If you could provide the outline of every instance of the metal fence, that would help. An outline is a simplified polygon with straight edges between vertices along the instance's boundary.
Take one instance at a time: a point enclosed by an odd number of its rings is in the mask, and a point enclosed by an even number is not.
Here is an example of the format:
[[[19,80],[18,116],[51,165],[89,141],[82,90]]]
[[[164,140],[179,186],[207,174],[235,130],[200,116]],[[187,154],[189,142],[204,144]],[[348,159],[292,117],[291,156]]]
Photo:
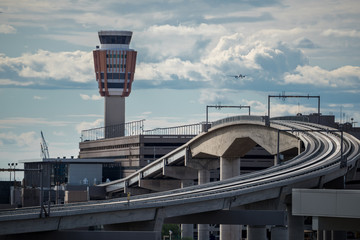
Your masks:
[[[165,128],[157,128],[150,130],[144,130],[144,120],[138,120],[140,121],[135,121],[123,124],[115,125],[112,126],[95,128],[87,130],[83,130],[81,134],[81,142],[89,141],[93,141],[108,138],[112,138],[124,136],[145,135],[197,135],[203,131],[203,123],[191,124]]]
[[[106,138],[111,138],[123,136],[128,136],[139,135],[143,133],[144,124],[144,120],[137,120],[139,121],[135,121],[122,124],[115,125],[84,130],[81,133],[81,142],[98,140]]]
[[[164,128],[157,128],[150,130],[146,130],[142,133],[145,135],[197,135],[203,131],[203,127],[204,123],[197,123],[195,124],[183,125],[179,126]]]
[[[257,121],[266,122],[266,117],[262,116],[252,116],[242,115],[240,116],[235,116],[226,118],[210,123],[209,122],[207,127],[205,122],[193,124],[184,125],[172,127],[161,128],[157,128],[150,130],[144,130],[144,120],[135,121],[123,124],[104,127],[95,128],[87,130],[83,130],[81,134],[81,142],[98,140],[108,138],[112,138],[124,136],[145,135],[197,135],[202,132],[206,131],[206,126],[209,130],[210,127],[230,122],[245,120],[250,121]]]

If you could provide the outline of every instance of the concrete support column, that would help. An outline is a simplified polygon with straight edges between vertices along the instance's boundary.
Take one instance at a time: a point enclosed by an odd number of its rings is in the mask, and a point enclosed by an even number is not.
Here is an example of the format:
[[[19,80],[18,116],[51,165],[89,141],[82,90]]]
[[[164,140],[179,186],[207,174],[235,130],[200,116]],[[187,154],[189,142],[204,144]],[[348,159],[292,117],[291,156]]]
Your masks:
[[[204,184],[210,182],[210,171],[208,170],[198,170],[198,184],[201,185],[199,184]]]
[[[229,178],[240,175],[240,158],[231,158],[221,157],[220,160],[220,180],[228,179]],[[241,227],[240,225],[227,225],[221,224],[220,227],[220,240],[238,240],[240,239]]]
[[[198,240],[208,240],[209,238],[209,225],[207,224],[198,224]],[[210,182],[210,171],[206,170],[198,170],[198,183],[199,185],[204,184]]]
[[[220,240],[239,240],[241,235],[241,229],[242,229],[240,225],[229,225],[221,224],[220,227]]]
[[[279,163],[277,157],[277,155],[274,155],[274,166],[278,165]]]
[[[194,238],[193,234],[194,230],[193,224],[181,224],[181,237],[182,239],[186,237],[190,238]],[[181,188],[182,188],[194,185],[194,181],[192,180],[182,180],[181,183]]]
[[[254,226],[248,225],[247,228],[247,240],[267,240],[266,231],[266,226]]]
[[[221,157],[220,160],[220,180],[222,180],[226,179],[240,175],[240,158],[229,158]]]
[[[274,240],[288,240],[288,231],[287,227],[283,226],[276,226],[271,228],[271,239]]]
[[[292,207],[291,205],[287,205],[288,219],[288,239],[295,240],[303,240],[304,238],[304,220],[303,216],[296,216],[292,215]]]

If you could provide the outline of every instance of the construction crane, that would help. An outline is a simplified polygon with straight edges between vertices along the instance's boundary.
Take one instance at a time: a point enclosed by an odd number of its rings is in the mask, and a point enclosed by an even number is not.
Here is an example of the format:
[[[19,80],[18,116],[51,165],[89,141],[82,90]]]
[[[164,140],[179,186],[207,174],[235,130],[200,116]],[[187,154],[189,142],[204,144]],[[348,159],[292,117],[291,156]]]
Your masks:
[[[47,159],[49,158],[49,154],[48,147],[46,142],[42,131],[41,132],[42,142],[40,143],[41,147],[41,155],[42,159]]]

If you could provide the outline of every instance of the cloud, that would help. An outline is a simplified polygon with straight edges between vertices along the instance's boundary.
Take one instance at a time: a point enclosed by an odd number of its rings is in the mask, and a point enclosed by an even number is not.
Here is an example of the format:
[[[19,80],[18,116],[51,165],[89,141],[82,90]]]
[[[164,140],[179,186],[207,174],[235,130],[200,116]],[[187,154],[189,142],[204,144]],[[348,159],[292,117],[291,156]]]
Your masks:
[[[298,113],[303,113],[301,114],[305,115],[317,112],[317,108],[315,107],[308,107],[303,105],[285,104],[274,103],[272,104],[271,105],[271,117],[284,116],[294,116]]]
[[[15,28],[10,25],[6,24],[1,24],[0,27],[0,33],[7,34],[13,34],[17,32]]]
[[[30,125],[28,126],[39,125],[45,125],[50,126],[63,127],[67,125],[72,124],[72,122],[60,121],[56,121],[50,120],[43,118],[36,118],[18,117],[12,117],[8,118],[0,119],[0,125],[7,126],[25,126]]]
[[[29,132],[21,133],[22,134],[18,135],[12,132],[2,133],[0,133],[0,146],[9,145],[15,145],[19,147],[33,147],[34,145],[38,145],[40,142],[40,138],[35,136],[37,136],[38,135],[34,132],[33,131]]]
[[[360,32],[356,30],[352,30],[334,29],[327,29],[322,32],[322,35],[329,37],[347,37],[356,38],[360,38]]]
[[[300,48],[313,49],[318,47],[310,40],[311,39],[306,38],[301,38],[296,41],[296,47]]]
[[[0,69],[3,73],[5,68],[17,73],[18,77],[29,79],[29,77],[32,81],[25,83],[18,83],[20,82],[10,80],[4,81],[2,85],[8,85],[27,86],[32,85],[35,81],[39,84],[48,83],[54,84],[54,81],[64,81],[64,80],[77,83],[86,83],[94,80],[93,69],[93,61],[91,52],[78,51],[70,52],[52,52],[44,50],[38,50],[35,54],[26,53],[19,57],[8,57],[3,54],[0,55]]]
[[[33,99],[38,100],[44,100],[47,98],[45,97],[37,96],[33,96]]]
[[[354,108],[354,104],[353,103],[341,104],[337,104],[331,103],[327,105],[330,106],[328,107],[335,108],[341,107],[348,108]]]
[[[79,134],[80,133],[84,130],[86,130],[94,128],[101,127],[103,123],[103,119],[98,119],[92,122],[81,122],[81,123],[76,125],[76,130]]]
[[[228,93],[232,92],[232,90],[222,89],[202,89],[200,90],[199,103],[204,104],[222,104],[231,103],[232,101],[231,99],[227,97]]]
[[[320,87],[341,88],[341,89],[348,88],[355,88],[355,89],[360,87],[360,67],[354,66],[345,66],[332,70],[326,70],[321,68],[317,66],[310,66],[298,66],[294,72],[285,74],[284,79],[284,84],[303,84],[312,85]]]
[[[288,44],[281,42],[276,43],[258,40],[253,42],[253,36],[245,36],[239,32],[231,35],[226,35],[219,38],[216,44],[207,47],[199,57],[193,57],[189,54],[188,59],[177,57],[170,57],[163,59],[155,59],[151,62],[140,62],[137,66],[137,70],[135,75],[136,81],[141,81],[145,80],[150,81],[146,84],[142,82],[144,88],[148,88],[152,85],[160,88],[165,86],[171,88],[184,88],[185,84],[188,84],[187,88],[202,88],[206,87],[239,89],[246,85],[253,84],[253,87],[266,87],[260,82],[270,82],[275,83],[282,78],[285,73],[291,73],[299,66],[306,66],[308,63],[308,59],[300,49],[292,47]],[[234,79],[227,76],[234,75],[239,73],[247,75],[244,79]]]
[[[34,82],[32,81],[28,82],[24,82],[16,81],[8,79],[0,79],[0,86],[15,86],[26,87],[34,85]]]
[[[84,94],[80,94],[80,97],[84,100],[101,100],[101,96],[100,95],[96,95],[94,94],[91,96]]]
[[[202,55],[204,50],[206,51],[207,46],[215,44],[213,42],[223,35],[228,33],[227,31],[223,26],[219,25],[216,26],[202,23],[201,24],[188,26],[179,24],[180,25],[172,25],[168,24],[151,26],[142,32],[136,32],[133,37],[137,48],[143,55],[145,52],[145,60],[162,61],[170,58],[189,59],[198,59]]]
[[[250,106],[251,107],[250,111],[251,109],[251,114],[256,113],[265,113],[266,110],[267,112],[267,106],[263,103],[259,101],[255,100],[242,100],[246,103],[244,105]]]

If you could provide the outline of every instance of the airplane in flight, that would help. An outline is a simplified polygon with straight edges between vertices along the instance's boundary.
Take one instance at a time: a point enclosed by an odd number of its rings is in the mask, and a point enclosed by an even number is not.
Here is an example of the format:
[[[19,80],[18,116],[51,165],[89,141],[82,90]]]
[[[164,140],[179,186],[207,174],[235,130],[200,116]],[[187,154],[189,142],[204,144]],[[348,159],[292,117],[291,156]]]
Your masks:
[[[227,76],[234,77],[237,79],[241,78],[241,79],[246,77],[246,75],[238,74],[240,75],[229,75]]]

